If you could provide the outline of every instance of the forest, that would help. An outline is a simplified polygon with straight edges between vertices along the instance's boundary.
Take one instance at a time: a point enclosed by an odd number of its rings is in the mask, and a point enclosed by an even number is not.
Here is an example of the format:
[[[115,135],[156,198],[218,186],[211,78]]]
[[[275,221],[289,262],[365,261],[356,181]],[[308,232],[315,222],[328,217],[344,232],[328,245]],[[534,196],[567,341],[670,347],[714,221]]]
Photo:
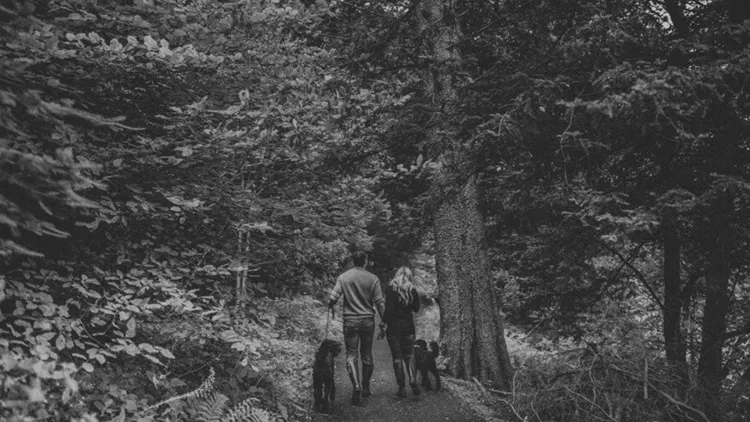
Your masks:
[[[0,419],[10,421],[312,421],[312,355],[327,331],[325,299],[353,250],[367,250],[380,281],[388,281],[401,264],[415,267],[420,288],[437,310],[419,324],[441,345],[441,369],[454,387],[472,390],[494,421],[750,421],[750,1],[737,0],[3,0],[0,9]]]

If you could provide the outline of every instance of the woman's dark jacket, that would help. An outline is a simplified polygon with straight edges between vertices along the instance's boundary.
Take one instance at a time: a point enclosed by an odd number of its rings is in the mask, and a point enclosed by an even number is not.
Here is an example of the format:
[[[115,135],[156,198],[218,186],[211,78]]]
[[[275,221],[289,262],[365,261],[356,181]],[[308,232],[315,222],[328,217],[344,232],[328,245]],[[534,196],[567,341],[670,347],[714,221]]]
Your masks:
[[[415,330],[413,314],[419,311],[420,305],[418,291],[414,288],[411,289],[412,298],[411,303],[404,304],[397,291],[390,286],[385,286],[385,310],[383,320],[387,325],[387,335],[406,335],[415,334]]]

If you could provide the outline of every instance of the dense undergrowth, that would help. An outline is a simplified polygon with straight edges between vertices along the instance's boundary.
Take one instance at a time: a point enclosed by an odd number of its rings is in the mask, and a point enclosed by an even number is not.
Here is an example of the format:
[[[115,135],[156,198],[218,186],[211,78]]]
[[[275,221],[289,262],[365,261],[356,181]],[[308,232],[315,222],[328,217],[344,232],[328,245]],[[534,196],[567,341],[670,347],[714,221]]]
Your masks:
[[[180,420],[200,417],[181,400],[159,403],[195,390],[215,370],[214,395],[210,396],[215,414],[242,416],[265,407],[272,417],[294,420],[308,410],[288,403],[271,378],[306,372],[307,345],[316,338],[308,322],[295,319],[296,308],[314,305],[305,299],[270,304],[262,297],[319,292],[353,247],[369,248],[373,240],[366,227],[388,216],[388,204],[370,191],[375,178],[337,172],[339,144],[356,145],[366,136],[358,133],[376,110],[396,103],[397,98],[353,86],[351,77],[337,66],[337,51],[310,45],[300,34],[313,30],[328,10],[290,2],[138,1],[131,4],[77,0],[19,1],[2,7],[2,75],[0,79],[0,186],[0,251],[3,266],[0,277],[2,385],[3,420]]]
[[[16,0],[0,5],[0,417],[5,420],[150,421],[253,417],[257,419],[304,420],[310,407],[310,360],[325,327],[325,314],[319,301],[351,248],[376,249],[383,280],[404,259],[394,249],[418,246],[436,199],[425,195],[424,171],[442,159],[421,142],[429,120],[416,89],[424,58],[411,54],[421,40],[391,2],[371,2],[372,10],[342,1],[350,27],[339,23],[336,6],[293,1],[139,0]],[[607,2],[560,2],[508,9],[489,25],[467,11],[464,18],[481,27],[466,54],[469,71],[480,72],[467,90],[465,116],[456,116],[479,150],[489,247],[508,318],[523,328],[508,327],[508,346],[516,370],[509,393],[455,380],[454,387],[474,391],[503,420],[707,420],[698,403],[720,399],[700,396],[697,386],[703,311],[711,285],[705,270],[716,227],[732,234],[731,309],[721,377],[727,419],[742,420],[748,416],[746,310],[747,182],[747,23],[708,25],[692,39],[674,41],[645,14]],[[681,290],[687,371],[667,365],[663,351],[663,226],[670,220],[681,234],[683,271]],[[412,261],[428,304],[437,294],[429,252]],[[419,335],[438,340],[438,307],[428,307],[417,321]]]

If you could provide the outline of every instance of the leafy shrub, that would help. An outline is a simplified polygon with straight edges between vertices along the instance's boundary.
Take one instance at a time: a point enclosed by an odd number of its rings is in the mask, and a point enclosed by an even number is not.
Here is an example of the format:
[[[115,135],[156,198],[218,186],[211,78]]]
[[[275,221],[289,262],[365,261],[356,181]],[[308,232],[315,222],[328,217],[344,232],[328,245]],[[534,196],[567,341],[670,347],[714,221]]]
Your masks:
[[[134,3],[53,0],[29,17],[31,1],[14,2],[20,9],[0,9],[3,62],[0,84],[0,253],[3,265],[0,280],[0,360],[3,366],[0,400],[11,402],[3,418],[125,419],[148,405],[197,381],[175,375],[193,373],[210,359],[227,383],[221,394],[236,403],[261,394],[266,384],[248,384],[271,367],[255,368],[247,362],[273,355],[275,317],[256,297],[316,290],[333,273],[352,247],[371,247],[370,224],[388,219],[388,203],[370,191],[377,178],[349,175],[325,161],[349,144],[363,144],[370,113],[395,101],[381,94],[353,88],[352,77],[337,65],[336,51],[307,45],[293,35],[317,25],[319,12],[272,2],[163,1]],[[247,293],[255,297],[246,307],[235,307],[235,276],[248,278]],[[331,124],[352,115],[351,126]]]

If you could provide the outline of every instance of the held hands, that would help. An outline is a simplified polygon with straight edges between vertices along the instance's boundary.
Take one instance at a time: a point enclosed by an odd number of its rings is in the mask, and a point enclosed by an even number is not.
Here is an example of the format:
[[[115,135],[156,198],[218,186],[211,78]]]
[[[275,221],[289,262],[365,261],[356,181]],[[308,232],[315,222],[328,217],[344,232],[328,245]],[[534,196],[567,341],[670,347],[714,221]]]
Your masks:
[[[383,339],[384,338],[386,334],[386,330],[387,326],[386,324],[381,322],[379,326],[380,331],[379,332],[377,338],[379,340]]]

